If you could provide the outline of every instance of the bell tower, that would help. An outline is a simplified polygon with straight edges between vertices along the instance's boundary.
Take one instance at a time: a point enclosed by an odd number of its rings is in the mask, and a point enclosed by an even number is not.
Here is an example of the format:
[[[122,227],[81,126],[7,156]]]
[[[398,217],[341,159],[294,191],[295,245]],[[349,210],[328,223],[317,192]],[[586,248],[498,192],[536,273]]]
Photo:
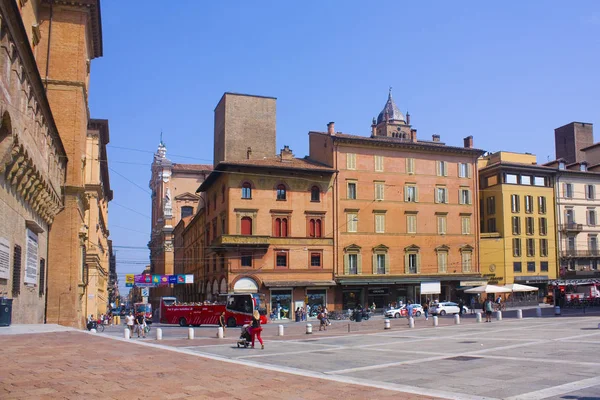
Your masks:
[[[372,130],[372,137],[382,136],[391,137],[407,140],[412,140],[414,135],[416,141],[416,130],[411,129],[409,114],[405,117],[397,106],[392,96],[392,87],[390,87],[387,100],[382,111],[378,115],[377,119],[374,118],[371,126]]]

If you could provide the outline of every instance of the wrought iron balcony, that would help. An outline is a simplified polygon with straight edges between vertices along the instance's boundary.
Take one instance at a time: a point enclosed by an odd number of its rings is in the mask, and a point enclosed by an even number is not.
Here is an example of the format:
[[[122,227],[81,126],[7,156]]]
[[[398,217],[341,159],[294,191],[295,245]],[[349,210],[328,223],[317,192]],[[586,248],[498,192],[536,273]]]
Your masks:
[[[600,257],[600,249],[590,249],[586,250],[563,250],[560,252],[560,256],[565,258],[586,257]]]
[[[569,223],[565,224],[561,224],[559,227],[560,230],[566,232],[581,232],[583,229],[583,225],[581,224],[572,223]]]

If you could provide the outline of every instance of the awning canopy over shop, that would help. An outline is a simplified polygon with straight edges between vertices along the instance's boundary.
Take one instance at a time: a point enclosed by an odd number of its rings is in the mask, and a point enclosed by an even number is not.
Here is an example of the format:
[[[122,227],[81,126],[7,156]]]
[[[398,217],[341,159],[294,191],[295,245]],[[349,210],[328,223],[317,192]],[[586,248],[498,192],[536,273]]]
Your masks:
[[[358,285],[365,286],[382,285],[405,284],[416,284],[440,281],[445,282],[467,280],[465,279],[473,280],[477,279],[477,276],[446,276],[442,277],[438,276],[426,277],[420,277],[416,276],[412,277],[402,277],[394,276],[396,277],[368,278],[362,278],[358,279],[348,278],[342,278],[336,280],[341,285],[351,285],[355,286]],[[482,281],[481,284],[484,284],[488,281]]]
[[[541,275],[537,276],[514,276],[514,282],[533,283],[544,283],[548,281],[549,277],[546,275]]]
[[[336,285],[336,281],[263,281],[264,285],[268,288],[289,287],[327,287]]]

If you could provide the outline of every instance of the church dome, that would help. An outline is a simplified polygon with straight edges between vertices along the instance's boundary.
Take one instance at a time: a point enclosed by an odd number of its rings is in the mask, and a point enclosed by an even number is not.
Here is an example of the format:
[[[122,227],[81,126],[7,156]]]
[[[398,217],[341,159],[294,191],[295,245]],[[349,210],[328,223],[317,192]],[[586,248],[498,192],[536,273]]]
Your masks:
[[[399,121],[406,122],[404,116],[393,100],[391,92],[391,87],[390,89],[387,101],[383,109],[380,113],[377,118],[377,124],[381,123],[381,122],[385,121],[387,113],[387,119],[391,121]]]

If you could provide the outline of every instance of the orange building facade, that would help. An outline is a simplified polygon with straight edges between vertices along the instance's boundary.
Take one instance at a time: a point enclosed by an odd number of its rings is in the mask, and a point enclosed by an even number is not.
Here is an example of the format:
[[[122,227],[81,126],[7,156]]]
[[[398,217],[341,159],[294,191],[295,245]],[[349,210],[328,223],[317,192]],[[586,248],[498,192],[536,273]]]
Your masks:
[[[228,161],[219,163],[215,170],[199,188],[206,198],[205,225],[206,251],[204,257],[203,286],[200,290],[204,299],[214,299],[217,295],[232,292],[258,292],[266,294],[267,308],[276,318],[291,318],[296,308],[306,306],[333,305],[335,297],[333,275],[333,193],[331,189],[334,169],[310,160],[295,158],[287,145],[278,156],[259,160]]]
[[[439,135],[433,135],[431,141],[417,140],[417,132],[410,124],[410,115],[404,116],[395,104],[390,94],[384,109],[373,122],[371,137],[343,134],[335,131],[333,123],[328,124],[328,132],[310,132],[310,158],[338,170],[334,185],[333,205],[334,247],[334,277],[338,285],[335,306],[347,309],[357,305],[374,304],[379,308],[394,302],[411,300],[418,303],[426,299],[455,300],[462,295],[459,286],[476,285],[481,281],[478,264],[478,202],[476,172],[476,160],[483,152],[473,148],[473,137],[464,138],[464,147],[448,146],[441,142]],[[421,283],[428,283],[428,293],[421,294]],[[439,290],[430,289],[439,285]]]

